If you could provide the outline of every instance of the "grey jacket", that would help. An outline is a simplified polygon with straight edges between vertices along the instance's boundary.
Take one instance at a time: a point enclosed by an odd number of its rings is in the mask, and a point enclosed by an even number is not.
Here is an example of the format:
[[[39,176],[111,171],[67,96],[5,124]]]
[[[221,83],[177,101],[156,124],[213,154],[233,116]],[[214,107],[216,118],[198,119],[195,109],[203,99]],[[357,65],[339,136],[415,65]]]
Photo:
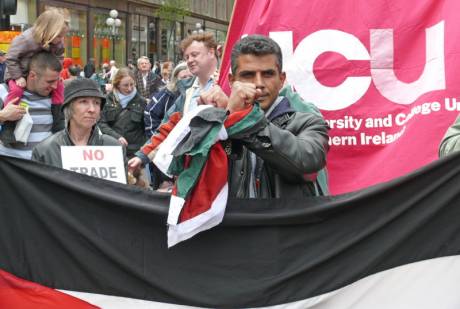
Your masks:
[[[61,146],[75,146],[71,140],[67,128],[49,137],[36,146],[34,148],[32,154],[32,160],[56,167],[62,168],[61,151]],[[101,132],[97,127],[95,127],[87,143],[88,146],[120,146],[120,143],[114,138]],[[125,160],[126,162],[125,149],[123,146],[123,151]]]
[[[25,77],[27,72],[30,60],[32,56],[41,51],[47,51],[55,55],[62,62],[64,58],[64,47],[62,44],[56,45],[50,45],[48,49],[43,48],[40,44],[36,43],[33,37],[33,28],[30,28],[14,38],[7,53],[6,61],[7,65],[7,68],[4,79],[6,81],[10,79],[17,79],[21,77]]]
[[[255,184],[253,190],[257,198],[279,198],[283,197],[298,198],[309,196],[324,195],[317,183],[316,175],[326,164],[326,156],[329,148],[328,143],[328,127],[325,121],[319,116],[312,113],[297,112],[292,109],[288,99],[284,98],[270,115],[268,120],[254,127],[251,132],[238,137],[232,137],[231,146],[224,147],[229,154],[230,166],[229,172],[230,196],[238,198],[250,198],[251,186]],[[251,174],[255,177],[255,181],[250,182]],[[251,157],[251,151],[256,155]]]

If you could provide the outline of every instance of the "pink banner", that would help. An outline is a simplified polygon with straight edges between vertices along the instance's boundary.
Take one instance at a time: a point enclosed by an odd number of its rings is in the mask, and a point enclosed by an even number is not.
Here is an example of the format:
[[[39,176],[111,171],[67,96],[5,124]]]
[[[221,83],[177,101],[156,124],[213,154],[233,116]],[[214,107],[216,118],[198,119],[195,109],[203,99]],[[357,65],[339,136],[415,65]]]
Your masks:
[[[222,85],[227,85],[226,76],[230,66],[229,60],[231,47],[243,34],[261,34],[268,35],[280,44],[283,51],[283,64],[289,84],[307,100],[320,108],[330,127],[330,150],[328,159],[331,193],[336,194],[352,191],[399,177],[437,159],[439,144],[446,130],[453,122],[460,109],[460,59],[456,57],[460,52],[460,2],[455,0],[421,0],[415,1],[393,0],[359,0],[351,1],[333,0],[313,1],[295,0],[285,1],[273,0],[257,1],[237,0],[235,6],[222,67],[221,78]]]

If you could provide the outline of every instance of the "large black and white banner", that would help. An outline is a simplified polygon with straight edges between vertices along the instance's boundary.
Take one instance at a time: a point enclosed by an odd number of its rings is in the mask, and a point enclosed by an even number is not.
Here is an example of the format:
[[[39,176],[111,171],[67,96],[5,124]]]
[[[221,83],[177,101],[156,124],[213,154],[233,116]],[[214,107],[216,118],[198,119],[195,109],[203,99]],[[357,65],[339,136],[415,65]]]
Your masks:
[[[45,286],[64,291],[103,308],[176,308],[180,305],[213,308],[239,308],[266,307],[288,304],[295,308],[460,308],[458,285],[460,280],[460,154],[436,162],[412,174],[388,183],[342,196],[300,200],[230,200],[223,224],[167,250],[166,222],[169,197],[136,188],[14,158],[0,157],[0,268],[7,273]],[[0,277],[0,296],[7,289]]]

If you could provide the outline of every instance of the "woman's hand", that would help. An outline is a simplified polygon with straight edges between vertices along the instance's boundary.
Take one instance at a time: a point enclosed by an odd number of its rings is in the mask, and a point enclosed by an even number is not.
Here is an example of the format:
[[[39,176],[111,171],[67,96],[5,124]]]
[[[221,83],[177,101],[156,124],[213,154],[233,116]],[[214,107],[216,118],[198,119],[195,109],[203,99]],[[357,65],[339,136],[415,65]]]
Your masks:
[[[118,140],[120,144],[124,146],[128,146],[128,142],[127,141],[124,137],[120,137]]]

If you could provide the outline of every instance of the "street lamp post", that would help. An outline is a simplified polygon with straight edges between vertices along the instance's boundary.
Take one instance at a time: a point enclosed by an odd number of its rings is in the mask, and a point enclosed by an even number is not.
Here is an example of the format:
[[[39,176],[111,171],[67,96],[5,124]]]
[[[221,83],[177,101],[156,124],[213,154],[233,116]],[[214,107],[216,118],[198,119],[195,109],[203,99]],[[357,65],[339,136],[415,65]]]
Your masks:
[[[121,25],[122,23],[120,19],[116,17],[118,17],[118,11],[114,9],[109,12],[109,16],[111,16],[106,19],[106,24],[109,28],[112,38],[112,55],[114,61],[115,59],[115,39],[118,34],[118,29]]]
[[[195,25],[195,30],[192,31],[192,34],[195,34],[200,33],[200,34],[204,32],[202,25],[200,22],[197,22]]]

